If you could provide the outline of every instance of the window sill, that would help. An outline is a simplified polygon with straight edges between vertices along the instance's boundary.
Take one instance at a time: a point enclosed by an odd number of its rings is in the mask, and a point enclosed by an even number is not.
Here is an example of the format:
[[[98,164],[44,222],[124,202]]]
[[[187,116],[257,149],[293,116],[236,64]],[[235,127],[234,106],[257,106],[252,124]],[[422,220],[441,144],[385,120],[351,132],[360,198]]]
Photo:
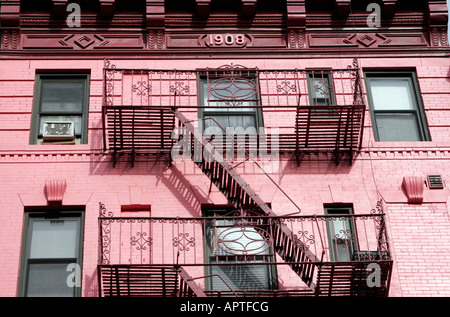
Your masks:
[[[15,153],[22,152],[29,152],[34,154],[39,153],[60,153],[73,152],[75,153],[80,152],[84,153],[89,152],[101,152],[104,150],[101,148],[92,148],[92,144],[28,144],[26,145],[8,146],[8,148],[2,148],[1,152]]]
[[[362,148],[363,150],[390,149],[420,149],[443,148],[450,148],[449,144],[444,142],[428,141],[407,141],[409,142],[401,141],[373,141],[373,140],[368,143],[364,141]]]

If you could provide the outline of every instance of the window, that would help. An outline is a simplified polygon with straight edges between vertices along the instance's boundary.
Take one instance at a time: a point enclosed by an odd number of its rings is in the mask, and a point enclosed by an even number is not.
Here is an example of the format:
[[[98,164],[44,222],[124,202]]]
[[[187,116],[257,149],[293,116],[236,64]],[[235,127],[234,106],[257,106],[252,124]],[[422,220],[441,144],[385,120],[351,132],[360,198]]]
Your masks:
[[[80,295],[81,259],[82,223],[82,212],[54,211],[50,212],[26,212],[23,242],[19,295],[27,297],[71,297]]]
[[[64,74],[37,74],[36,79],[32,122],[30,140],[30,144],[56,143],[73,144],[87,143],[88,91],[89,75],[74,74],[70,75]],[[52,132],[52,138],[45,138],[46,130],[49,126],[53,127]],[[66,127],[73,127],[73,138],[67,132]],[[65,134],[61,131],[64,130]]]
[[[354,220],[351,216],[353,213],[352,207],[325,207],[325,214],[329,216],[326,221],[329,240],[330,260],[333,261],[351,261],[357,249]]]
[[[206,215],[215,217],[206,227],[205,237],[207,262],[221,264],[207,267],[207,275],[214,275],[209,281],[209,286],[210,290],[230,291],[230,287],[233,290],[264,290],[276,288],[276,275],[274,265],[265,265],[260,263],[273,261],[272,249],[268,242],[263,225],[258,225],[246,218],[222,218],[225,214],[225,210],[215,210],[206,212]]]
[[[310,104],[311,105],[331,106],[335,104],[334,90],[331,75],[329,72],[323,71],[310,71],[307,78],[308,80],[308,88]]]
[[[367,91],[373,123],[375,138],[378,141],[429,141],[429,135],[424,112],[418,88],[418,82],[414,73],[400,72],[396,73],[374,72],[365,72],[366,79]]]
[[[253,133],[257,133],[260,126],[262,126],[262,118],[261,109],[256,107],[259,103],[259,87],[256,75],[251,71],[240,70],[232,72],[233,76],[226,72],[220,72],[208,73],[200,78],[200,104],[205,107],[198,112],[201,119],[212,118],[215,120],[208,119],[203,121],[203,128],[206,133],[224,133],[221,128],[239,132],[242,127],[242,132]],[[213,127],[217,129],[207,129]]]

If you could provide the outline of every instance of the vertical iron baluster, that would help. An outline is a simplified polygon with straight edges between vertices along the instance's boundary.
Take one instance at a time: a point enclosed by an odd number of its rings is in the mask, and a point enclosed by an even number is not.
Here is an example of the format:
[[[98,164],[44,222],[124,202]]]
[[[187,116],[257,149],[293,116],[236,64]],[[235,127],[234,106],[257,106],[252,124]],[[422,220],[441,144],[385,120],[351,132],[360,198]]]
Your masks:
[[[159,76],[159,97],[157,98],[159,101],[159,102],[158,106],[162,106],[162,101],[163,97],[162,92],[163,76],[163,72],[160,71],[158,72]]]
[[[317,105],[318,102],[317,101],[316,87],[315,80],[315,71],[311,71],[310,76],[312,76],[308,78],[311,78],[311,83],[310,85],[312,86],[311,89],[314,94],[313,97],[313,105]]]
[[[135,71],[131,70],[131,87],[133,87],[134,79],[134,72]],[[131,98],[130,101],[130,105],[133,106],[134,106],[133,96],[132,89],[130,91]]]
[[[343,72],[341,71],[339,71],[339,80],[341,85],[341,89],[342,97],[341,96],[342,104],[340,105],[347,105],[347,93],[345,87],[345,82],[343,76]],[[339,105],[337,93],[335,93],[336,103],[338,105]]]
[[[366,250],[370,251],[370,246],[369,241],[368,232],[366,224],[366,218],[362,218],[363,226],[365,234],[366,244]],[[358,251],[358,261],[362,260],[361,259],[361,256],[359,250]]]
[[[132,251],[133,250],[132,245],[132,239],[131,239],[133,235],[132,234],[132,229],[133,225],[132,224],[132,220],[130,220],[132,219],[128,220],[130,225],[130,229],[129,227],[130,232],[129,237],[128,236],[130,243],[129,247],[130,249],[130,253],[129,264],[133,264],[133,260]]]
[[[321,80],[321,82],[319,82],[319,86],[321,83],[321,87],[319,89],[319,93],[320,95],[320,90],[322,91],[324,102],[325,103],[324,106],[329,106],[327,98],[327,94],[329,93],[328,89],[329,89],[326,78],[325,77],[325,72],[322,70],[321,70],[319,75]]]

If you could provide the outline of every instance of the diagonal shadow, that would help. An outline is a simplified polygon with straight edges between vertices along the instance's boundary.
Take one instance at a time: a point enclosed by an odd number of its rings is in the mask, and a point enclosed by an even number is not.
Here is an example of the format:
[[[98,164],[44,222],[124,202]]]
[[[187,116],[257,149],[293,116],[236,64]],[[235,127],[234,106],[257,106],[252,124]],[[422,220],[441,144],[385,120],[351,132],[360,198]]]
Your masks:
[[[205,192],[197,186],[191,184],[191,183],[178,168],[176,165],[173,165],[168,169],[172,172],[169,174],[165,173],[159,174],[158,179],[163,184],[164,184],[183,206],[190,213],[192,217],[201,217],[202,204],[207,203],[214,203],[209,199],[209,194]]]

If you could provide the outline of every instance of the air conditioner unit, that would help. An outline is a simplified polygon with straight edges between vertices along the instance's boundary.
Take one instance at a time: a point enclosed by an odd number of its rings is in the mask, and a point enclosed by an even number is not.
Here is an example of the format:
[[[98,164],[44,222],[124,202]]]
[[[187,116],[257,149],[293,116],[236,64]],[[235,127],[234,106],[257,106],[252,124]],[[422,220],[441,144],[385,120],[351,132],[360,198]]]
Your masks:
[[[74,121],[43,121],[43,141],[61,141],[74,140],[75,136],[74,129]]]

